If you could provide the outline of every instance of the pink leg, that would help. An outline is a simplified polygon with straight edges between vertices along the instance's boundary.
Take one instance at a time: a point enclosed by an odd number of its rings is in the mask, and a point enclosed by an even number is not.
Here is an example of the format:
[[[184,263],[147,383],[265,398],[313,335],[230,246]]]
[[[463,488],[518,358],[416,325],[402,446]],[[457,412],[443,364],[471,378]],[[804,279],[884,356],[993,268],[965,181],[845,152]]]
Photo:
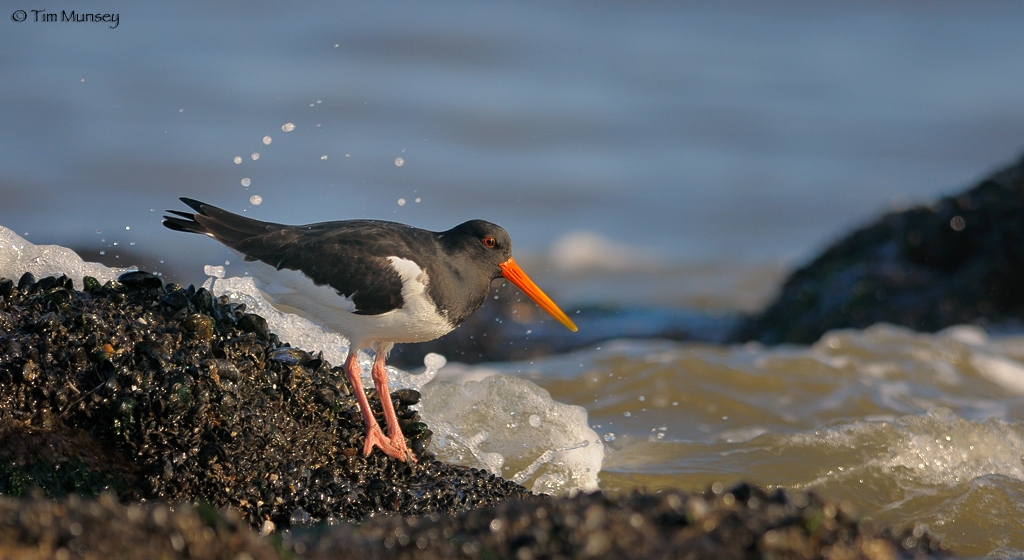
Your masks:
[[[364,456],[369,456],[374,446],[378,447],[389,456],[404,461],[407,454],[403,445],[402,449],[397,448],[385,437],[372,413],[368,400],[361,384],[360,371],[357,360],[357,351],[352,347],[345,362],[344,369],[358,401],[366,429],[366,433],[364,449]],[[387,402],[390,406],[390,398]]]
[[[399,426],[398,421],[388,389],[385,362],[387,352],[378,347],[372,369],[372,377],[382,404],[391,444],[395,449],[399,450],[406,456],[410,462],[417,462],[408,451],[404,437]]]

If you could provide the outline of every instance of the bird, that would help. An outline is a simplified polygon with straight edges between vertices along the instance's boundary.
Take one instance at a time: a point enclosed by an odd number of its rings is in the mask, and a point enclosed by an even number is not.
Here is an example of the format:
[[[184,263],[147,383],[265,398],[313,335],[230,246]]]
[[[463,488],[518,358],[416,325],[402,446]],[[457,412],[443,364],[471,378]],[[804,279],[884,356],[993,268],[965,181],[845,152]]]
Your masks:
[[[513,283],[535,303],[574,333],[578,326],[528,277],[511,256],[511,238],[504,228],[483,220],[469,220],[446,231],[434,232],[391,221],[361,219],[333,221],[301,225],[290,225],[254,220],[184,196],[180,200],[195,212],[168,210],[162,224],[171,230],[208,235],[241,256],[258,286],[277,308],[298,313],[348,338],[349,346],[343,369],[357,399],[365,427],[364,457],[376,448],[398,461],[415,462],[402,434],[387,385],[386,357],[396,343],[426,342],[456,329],[482,305],[493,281],[502,277]],[[388,435],[384,434],[374,416],[362,386],[357,356],[358,350],[373,350],[372,378],[383,409]]]

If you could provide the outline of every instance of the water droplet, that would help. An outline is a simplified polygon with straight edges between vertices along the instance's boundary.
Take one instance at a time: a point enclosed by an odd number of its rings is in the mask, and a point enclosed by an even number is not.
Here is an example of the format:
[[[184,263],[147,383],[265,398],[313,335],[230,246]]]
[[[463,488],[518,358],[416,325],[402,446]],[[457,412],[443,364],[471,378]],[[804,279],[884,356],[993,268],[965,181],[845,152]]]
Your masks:
[[[422,199],[418,197],[416,198],[415,198],[414,202],[416,203],[420,203]]]
[[[260,154],[257,152],[255,152],[251,154],[251,159],[255,161],[259,159],[260,158]]]
[[[270,145],[272,141],[272,137],[268,135],[263,137],[262,142],[265,145]]]
[[[406,204],[406,200],[403,198],[399,198],[397,202],[397,203],[399,206],[403,206]]]
[[[258,206],[258,205],[262,204],[263,198],[259,195],[252,195],[249,200],[250,204],[254,206]]]
[[[394,162],[397,167],[402,167],[404,164],[404,159],[400,157],[397,157]]]
[[[102,250],[98,253],[102,256],[106,254],[107,253],[103,250]]]
[[[204,265],[204,274],[218,278],[224,278],[225,274],[224,267],[220,266]]]
[[[251,179],[249,178],[243,178],[241,181],[241,185],[245,187],[249,187],[251,184]]]
[[[528,419],[530,426],[536,428],[542,426],[542,421],[539,415],[535,414],[531,414]]]
[[[179,108],[179,113],[183,113],[184,112],[184,108]]]
[[[130,226],[125,226],[125,230],[130,230]]]
[[[631,417],[631,412],[626,411],[626,412],[623,413],[624,416],[628,418]]]
[[[243,160],[241,156],[236,156],[233,158],[233,162],[236,164],[241,164]]]
[[[294,123],[288,122],[290,123],[286,123],[281,127],[283,132],[289,132],[294,131],[295,127]]]
[[[321,155],[320,158],[322,160],[326,160],[328,159],[328,155]]]
[[[315,102],[318,104],[321,104],[322,102],[323,101],[319,99]]]

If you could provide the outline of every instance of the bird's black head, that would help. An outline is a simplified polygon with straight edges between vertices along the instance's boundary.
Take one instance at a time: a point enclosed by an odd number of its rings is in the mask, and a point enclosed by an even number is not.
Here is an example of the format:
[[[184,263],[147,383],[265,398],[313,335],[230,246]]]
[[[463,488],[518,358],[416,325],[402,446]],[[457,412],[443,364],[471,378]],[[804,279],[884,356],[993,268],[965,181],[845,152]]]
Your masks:
[[[452,256],[469,258],[489,269],[493,268],[490,278],[482,278],[488,281],[501,277],[506,278],[519,288],[531,299],[565,326],[575,332],[578,328],[565,314],[525,273],[515,262],[511,255],[511,241],[507,232],[499,226],[482,220],[471,220],[440,234],[440,238]],[[471,312],[483,302],[483,295],[478,300],[474,300]],[[485,287],[481,294],[486,294]]]
[[[483,220],[469,220],[441,234],[442,242],[453,249],[479,263],[493,264],[492,279],[502,277],[502,271],[499,265],[511,258],[511,239],[507,232],[500,226]]]

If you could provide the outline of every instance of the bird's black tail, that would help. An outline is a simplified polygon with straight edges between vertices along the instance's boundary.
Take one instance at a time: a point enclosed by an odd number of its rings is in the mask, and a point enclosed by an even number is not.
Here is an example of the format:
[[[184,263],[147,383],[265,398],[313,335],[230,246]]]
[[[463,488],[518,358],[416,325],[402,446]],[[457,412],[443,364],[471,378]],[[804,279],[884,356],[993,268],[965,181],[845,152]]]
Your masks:
[[[172,230],[208,235],[230,247],[247,238],[287,227],[283,225],[251,219],[193,199],[183,197],[179,199],[198,213],[193,213],[171,210],[166,211],[174,216],[163,216],[163,225]]]

